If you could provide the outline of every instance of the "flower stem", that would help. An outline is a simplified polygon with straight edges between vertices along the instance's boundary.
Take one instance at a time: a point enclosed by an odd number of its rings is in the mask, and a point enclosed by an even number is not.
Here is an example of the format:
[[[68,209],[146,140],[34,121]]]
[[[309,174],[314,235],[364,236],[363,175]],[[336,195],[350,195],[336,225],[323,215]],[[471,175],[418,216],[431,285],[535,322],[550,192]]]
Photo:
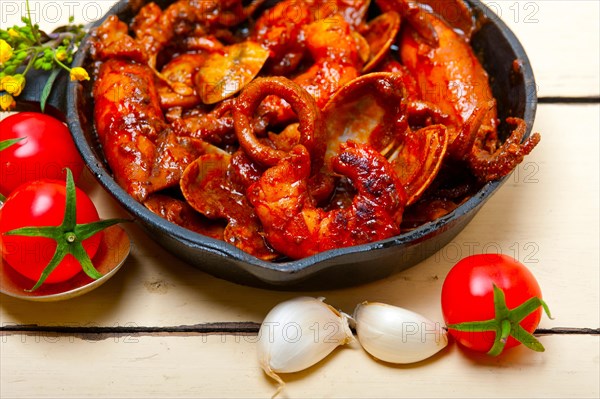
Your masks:
[[[34,50],[33,54],[30,58],[26,67],[22,75],[25,76],[29,70],[30,70],[38,56],[40,52],[38,49]]]
[[[56,54],[55,53],[53,57],[56,63],[67,71],[70,72],[71,70],[71,68],[61,62],[56,56]]]
[[[30,7],[29,0],[26,0],[26,7],[28,18],[28,24],[36,41],[37,44],[41,46],[42,44],[40,38],[39,30],[37,28],[32,22]]]

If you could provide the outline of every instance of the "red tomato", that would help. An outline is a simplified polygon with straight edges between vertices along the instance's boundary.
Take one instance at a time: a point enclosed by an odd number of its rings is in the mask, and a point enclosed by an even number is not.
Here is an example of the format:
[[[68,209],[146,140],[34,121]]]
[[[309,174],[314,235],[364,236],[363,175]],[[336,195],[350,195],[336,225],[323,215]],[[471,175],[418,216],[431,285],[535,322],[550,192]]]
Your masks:
[[[0,142],[11,139],[20,138],[25,138],[0,153],[0,193],[7,196],[23,182],[47,179],[63,180],[65,175],[63,171],[65,167],[71,168],[75,181],[77,180],[83,169],[84,164],[75,146],[68,129],[63,123],[45,114],[30,112],[23,112],[8,116],[0,122]]]
[[[531,298],[536,297],[542,299],[540,287],[532,273],[522,264],[509,256],[494,254],[483,254],[468,257],[458,262],[449,272],[443,284],[441,297],[443,314],[446,324],[450,325],[460,323],[490,320],[496,318],[494,300],[494,284],[504,292],[507,307],[511,310],[522,304]],[[458,331],[449,327],[449,332],[461,345],[476,351],[487,352],[492,348],[496,335],[494,331],[477,332],[473,331]],[[541,318],[542,308],[538,306],[519,323],[527,332],[532,333],[538,325]],[[504,350],[515,346],[520,343],[511,336],[507,340]]]
[[[4,235],[5,232],[22,227],[43,226],[60,226],[65,215],[66,187],[64,181],[43,180],[27,183],[20,186],[9,196],[0,211],[0,231],[2,242],[2,256],[7,263],[19,273],[35,282],[39,279],[44,269],[50,261],[57,247],[56,241],[43,237],[32,237],[12,235]],[[92,201],[82,190],[76,188],[76,224],[95,222],[99,220],[99,215]],[[63,282],[73,277],[82,270],[82,265],[69,253],[44,282],[51,283]],[[83,247],[90,258],[95,255],[102,239],[102,233],[98,233],[82,242]]]

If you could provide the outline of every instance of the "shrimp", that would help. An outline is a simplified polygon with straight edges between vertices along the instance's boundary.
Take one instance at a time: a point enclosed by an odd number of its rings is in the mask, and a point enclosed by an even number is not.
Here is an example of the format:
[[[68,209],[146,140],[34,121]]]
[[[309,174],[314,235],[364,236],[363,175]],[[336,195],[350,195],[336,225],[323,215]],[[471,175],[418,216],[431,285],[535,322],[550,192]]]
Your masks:
[[[177,184],[185,167],[202,154],[214,152],[214,147],[202,140],[191,137],[178,136],[165,121],[160,106],[153,71],[148,66],[119,59],[110,59],[101,65],[94,87],[96,129],[107,160],[114,174],[116,181],[131,195],[139,201],[144,201],[149,194]]]
[[[144,65],[117,59],[110,59],[101,65],[94,87],[96,129],[107,160],[113,171],[116,180],[126,191],[137,199],[142,200],[149,194],[148,183],[155,158],[156,147],[155,142],[159,135],[167,127],[161,111],[154,80],[154,74],[151,69]]]
[[[359,46],[352,34],[352,27],[339,15],[334,15],[327,19],[319,20],[312,23],[304,28],[307,48],[314,62],[308,69],[292,78],[294,82],[310,93],[315,100],[318,107],[322,108],[336,91],[359,75],[362,68],[363,61],[359,54]],[[293,111],[287,102],[277,97],[268,97],[257,111],[259,118],[267,120],[275,124],[282,124],[293,119]]]
[[[326,211],[316,207],[316,202],[310,194],[308,181],[311,171],[310,155],[304,146],[300,145],[295,146],[286,157],[275,166],[265,171],[258,181],[249,187],[247,196],[263,226],[266,239],[274,249],[294,259],[299,259],[327,250],[381,240],[399,234],[403,210],[407,199],[404,190],[391,165],[382,155],[367,145],[350,142],[341,145],[341,153],[332,160],[333,171],[347,177],[353,184],[357,193],[347,208]]]
[[[256,22],[252,30],[251,39],[257,42],[270,51],[271,56],[266,68],[268,74],[273,75],[288,76],[297,69],[305,58],[308,41],[304,27],[318,20],[324,20],[334,24],[337,20],[330,18],[336,14],[344,18],[345,22],[349,24],[354,28],[358,28],[363,23],[370,0],[310,0],[306,1],[286,0],[278,3],[263,13]]]
[[[448,136],[445,126],[437,124],[430,125],[414,130],[409,126],[409,122],[415,118],[410,114],[414,112],[414,101],[407,87],[404,83],[408,81],[406,75],[399,73],[377,72],[364,75],[347,84],[330,99],[323,111],[328,140],[328,146],[326,152],[326,160],[336,154],[340,143],[351,140],[368,144],[381,153],[390,161],[408,196],[407,206],[417,200],[435,178],[441,166],[447,150]]]
[[[467,42],[441,19],[431,14],[426,14],[427,22],[435,29],[439,42],[439,47],[433,47],[423,42],[421,37],[414,31],[406,30],[401,39],[401,54],[402,62],[416,79],[423,100],[435,104],[448,118],[444,122],[450,130],[450,138],[449,155],[456,159],[462,159],[469,153],[479,129],[491,131],[496,129],[497,121],[497,114],[487,74]]]
[[[449,157],[467,162],[476,176],[483,182],[493,180],[508,174],[536,145],[541,138],[537,133],[523,143],[521,141],[524,131],[521,122],[515,118],[507,122],[518,126],[506,141],[507,145],[502,146],[497,133],[498,123],[496,103],[489,82],[488,74],[480,63],[466,40],[441,19],[431,14],[426,14],[426,19],[435,30],[439,41],[438,47],[433,47],[422,41],[419,35],[409,30],[405,31],[401,41],[401,54],[402,62],[416,78],[420,89],[422,98],[437,105],[447,117],[446,124],[450,134],[448,150]]]
[[[266,66],[268,74],[285,76],[297,69],[304,56],[306,45],[302,27],[312,21],[312,17],[306,2],[294,0],[287,0],[278,3],[272,8],[265,11],[258,19],[253,28],[250,39],[260,44],[270,52],[270,58]]]
[[[128,28],[126,24],[118,19],[116,15],[111,15],[92,33],[93,41],[92,39],[91,54],[95,60],[104,61],[113,58],[119,58],[131,60],[144,64],[148,62],[148,56],[144,47],[134,39],[128,35]]]

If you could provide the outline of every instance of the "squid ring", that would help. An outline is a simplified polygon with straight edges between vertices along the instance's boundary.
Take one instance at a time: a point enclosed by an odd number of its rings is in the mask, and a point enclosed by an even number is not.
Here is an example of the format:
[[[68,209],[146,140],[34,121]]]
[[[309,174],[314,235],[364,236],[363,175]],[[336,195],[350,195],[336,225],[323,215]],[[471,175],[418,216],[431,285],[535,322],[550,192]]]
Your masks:
[[[287,156],[287,152],[271,147],[259,141],[255,134],[251,121],[255,111],[263,100],[270,95],[276,95],[288,102],[297,116],[299,121],[300,144],[307,148],[311,157],[312,164],[314,170],[322,165],[325,152],[325,142],[323,138],[324,131],[320,109],[311,95],[304,89],[289,79],[282,77],[271,77],[267,78],[257,78],[242,91],[237,100],[233,110],[234,126],[240,145],[252,160],[265,166],[270,167],[274,166],[281,160]]]

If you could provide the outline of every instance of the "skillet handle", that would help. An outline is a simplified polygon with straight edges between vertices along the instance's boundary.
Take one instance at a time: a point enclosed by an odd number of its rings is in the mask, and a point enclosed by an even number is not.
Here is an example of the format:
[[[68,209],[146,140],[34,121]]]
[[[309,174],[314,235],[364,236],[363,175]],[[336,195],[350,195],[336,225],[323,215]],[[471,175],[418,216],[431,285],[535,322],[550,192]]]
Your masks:
[[[41,112],[40,99],[43,89],[50,75],[50,72],[38,70],[30,70],[25,78],[27,79],[25,88],[19,96],[15,98],[16,102],[16,111],[28,111]],[[66,102],[67,90],[70,80],[68,72],[62,69],[56,78],[46,103],[45,112],[46,113],[66,123],[67,108]]]

